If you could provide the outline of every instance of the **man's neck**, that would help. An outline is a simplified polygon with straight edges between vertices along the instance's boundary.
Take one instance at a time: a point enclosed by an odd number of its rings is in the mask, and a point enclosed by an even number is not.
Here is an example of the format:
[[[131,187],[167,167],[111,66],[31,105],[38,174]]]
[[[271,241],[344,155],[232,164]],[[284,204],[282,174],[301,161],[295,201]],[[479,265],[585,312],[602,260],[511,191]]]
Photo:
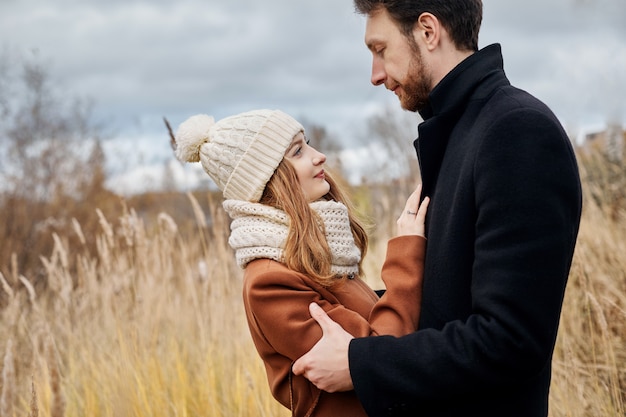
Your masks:
[[[463,50],[463,51],[453,48],[447,50],[438,55],[436,67],[433,67],[433,82],[432,89],[450,72],[463,61],[474,53],[474,51]]]

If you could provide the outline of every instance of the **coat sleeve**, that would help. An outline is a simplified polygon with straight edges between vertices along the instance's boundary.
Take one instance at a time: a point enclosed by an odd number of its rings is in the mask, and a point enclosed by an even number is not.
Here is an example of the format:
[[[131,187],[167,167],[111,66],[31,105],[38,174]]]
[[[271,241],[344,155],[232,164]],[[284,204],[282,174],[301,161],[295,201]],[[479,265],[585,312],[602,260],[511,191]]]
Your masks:
[[[382,278],[388,288],[384,296],[375,304],[368,319],[342,305],[330,292],[303,276],[285,268],[268,268],[263,271],[255,271],[254,276],[247,277],[244,286],[244,304],[253,340],[265,364],[272,393],[277,400],[289,408],[289,375],[292,362],[309,351],[322,335],[321,328],[311,316],[308,307],[311,302],[316,302],[327,312],[330,317],[355,337],[384,334],[402,335],[415,330],[419,316],[425,239],[418,236],[405,236],[392,239],[388,244],[387,257],[382,270]],[[294,397],[302,401],[315,402],[315,389],[301,377],[293,377]]]
[[[384,294],[374,307],[369,319],[373,335],[380,335],[403,336],[417,330],[421,304],[424,258],[426,239],[420,236],[402,236],[391,239],[388,243],[387,254],[381,274],[386,290]]]

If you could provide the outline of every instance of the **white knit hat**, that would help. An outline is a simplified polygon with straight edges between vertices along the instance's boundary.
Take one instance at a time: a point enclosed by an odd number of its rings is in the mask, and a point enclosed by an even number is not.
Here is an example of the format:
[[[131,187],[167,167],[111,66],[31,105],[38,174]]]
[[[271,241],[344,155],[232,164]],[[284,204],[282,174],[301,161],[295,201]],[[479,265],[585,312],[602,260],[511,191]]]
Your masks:
[[[282,160],[295,135],[304,130],[302,125],[290,116],[278,110],[256,110],[228,117],[216,122],[212,117],[205,115],[192,116],[180,125],[175,136],[176,144],[175,152],[178,159],[184,162],[201,162],[204,169],[223,192],[224,198],[255,202],[259,201],[267,183]]]

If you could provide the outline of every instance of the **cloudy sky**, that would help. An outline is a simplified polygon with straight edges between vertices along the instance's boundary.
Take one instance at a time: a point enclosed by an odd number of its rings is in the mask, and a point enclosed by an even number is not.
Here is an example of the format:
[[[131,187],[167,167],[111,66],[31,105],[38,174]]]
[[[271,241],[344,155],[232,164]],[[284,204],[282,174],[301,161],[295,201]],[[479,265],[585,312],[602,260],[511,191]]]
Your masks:
[[[369,83],[370,55],[363,43],[364,18],[353,13],[352,1],[334,0],[299,1],[287,0],[0,0],[0,46],[4,50],[30,57],[34,51],[48,66],[50,75],[69,95],[93,99],[97,117],[113,132],[106,149],[121,164],[116,171],[120,191],[142,172],[145,180],[171,156],[161,118],[166,115],[175,127],[191,114],[206,113],[219,118],[256,108],[280,108],[299,118],[325,127],[334,135],[353,145],[367,117],[387,107],[399,108],[394,95]],[[484,18],[479,42],[481,47],[496,42],[502,43],[506,72],[513,83],[547,102],[570,131],[595,128],[612,119],[626,125],[626,0],[484,0]]]

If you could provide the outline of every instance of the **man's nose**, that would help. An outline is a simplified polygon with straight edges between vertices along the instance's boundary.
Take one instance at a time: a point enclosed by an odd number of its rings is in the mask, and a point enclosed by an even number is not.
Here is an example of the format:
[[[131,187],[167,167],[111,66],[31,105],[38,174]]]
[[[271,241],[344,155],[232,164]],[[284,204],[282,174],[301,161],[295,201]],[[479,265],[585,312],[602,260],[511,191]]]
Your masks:
[[[383,85],[386,79],[386,74],[384,70],[384,67],[381,62],[375,58],[373,58],[372,67],[371,82],[374,86]]]

